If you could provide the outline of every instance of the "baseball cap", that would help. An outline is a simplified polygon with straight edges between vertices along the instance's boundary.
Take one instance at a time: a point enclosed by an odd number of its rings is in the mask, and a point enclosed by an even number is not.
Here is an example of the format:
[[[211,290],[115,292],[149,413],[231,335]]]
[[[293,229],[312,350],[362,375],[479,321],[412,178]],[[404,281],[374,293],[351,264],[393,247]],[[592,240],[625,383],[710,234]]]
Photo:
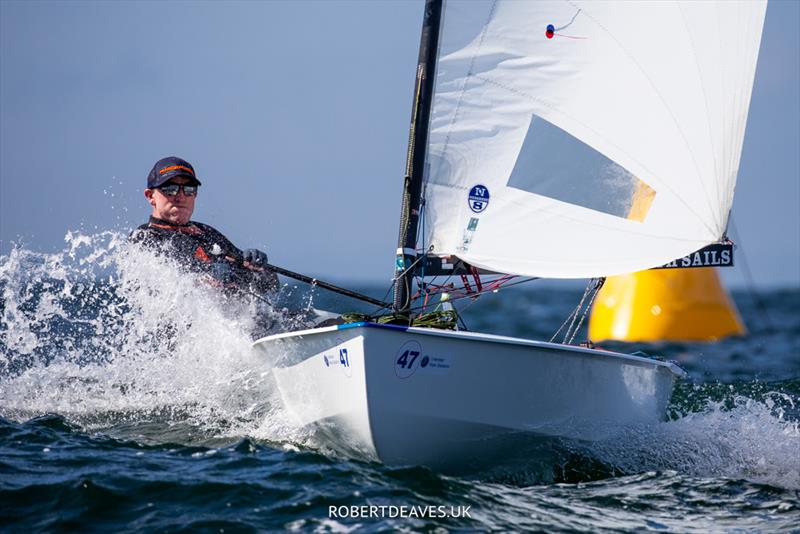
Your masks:
[[[160,159],[154,166],[148,175],[147,184],[147,188],[150,189],[159,187],[171,179],[182,176],[189,178],[199,186],[201,183],[196,177],[193,166],[184,159],[174,156],[171,156]]]

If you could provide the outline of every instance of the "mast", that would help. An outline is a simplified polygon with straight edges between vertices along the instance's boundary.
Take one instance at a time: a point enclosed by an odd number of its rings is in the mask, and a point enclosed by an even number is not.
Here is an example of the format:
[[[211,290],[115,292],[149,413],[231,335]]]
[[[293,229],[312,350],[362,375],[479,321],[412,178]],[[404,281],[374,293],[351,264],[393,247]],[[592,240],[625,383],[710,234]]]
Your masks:
[[[416,259],[417,235],[429,124],[435,78],[443,0],[426,0],[421,38],[410,129],[404,184],[394,286],[393,313],[407,314],[410,308],[413,279],[413,269],[409,269]]]

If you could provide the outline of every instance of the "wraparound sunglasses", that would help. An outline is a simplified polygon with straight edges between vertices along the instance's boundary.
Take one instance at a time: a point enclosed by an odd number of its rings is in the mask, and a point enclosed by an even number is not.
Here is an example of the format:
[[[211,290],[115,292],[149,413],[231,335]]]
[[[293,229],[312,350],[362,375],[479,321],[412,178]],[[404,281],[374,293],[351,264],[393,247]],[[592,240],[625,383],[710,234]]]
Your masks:
[[[179,190],[182,190],[184,195],[188,197],[196,196],[198,189],[198,185],[186,185],[170,184],[156,188],[163,194],[170,197],[178,195]]]

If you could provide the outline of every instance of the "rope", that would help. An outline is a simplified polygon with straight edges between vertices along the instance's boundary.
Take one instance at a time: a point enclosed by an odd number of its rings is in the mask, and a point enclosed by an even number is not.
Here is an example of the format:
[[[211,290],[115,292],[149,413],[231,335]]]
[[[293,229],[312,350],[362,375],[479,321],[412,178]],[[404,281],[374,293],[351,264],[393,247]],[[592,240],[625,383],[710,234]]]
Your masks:
[[[455,330],[458,319],[458,313],[454,310],[440,310],[418,315],[412,318],[401,314],[394,314],[375,317],[360,313],[351,313],[343,314],[342,318],[346,323],[367,322],[374,322],[380,324],[384,324],[445,329],[450,330]]]
[[[400,277],[405,275],[408,272],[419,262],[427,256],[427,251],[417,257],[415,261],[405,269],[399,272],[392,280],[393,283]]]
[[[483,285],[481,291],[474,291],[470,285],[469,290],[463,289],[456,289],[453,284],[445,284],[439,285],[431,282],[427,284],[429,294],[433,295],[439,293],[446,292],[451,295],[450,300],[458,300],[464,298],[470,298],[474,299],[486,293],[492,292],[496,292],[501,289],[538,279],[535,277],[518,280],[512,283],[508,283],[516,278],[516,276],[510,275],[504,275]],[[446,282],[454,275],[448,275]],[[421,294],[419,294],[414,297],[416,299],[420,298]],[[416,311],[419,307],[411,309]]]
[[[568,322],[570,322],[570,326],[568,327],[562,344],[566,342],[567,337],[588,293],[590,289],[591,281],[587,286],[579,303],[554,334],[551,338],[550,341],[552,344],[561,331]]]
[[[568,338],[574,326],[581,309],[582,309],[584,302],[590,291],[591,285],[591,281],[587,286],[578,305],[573,312],[571,321],[569,326],[566,331],[563,339],[561,344],[568,344]]]
[[[439,291],[448,291],[451,295],[449,300],[452,301],[460,300],[466,298],[476,299],[486,293],[490,292],[494,293],[501,289],[505,289],[520,284],[539,279],[534,277],[532,278],[528,278],[511,283],[505,284],[501,282],[499,286],[485,286],[483,291],[481,293],[457,294],[457,290],[442,286],[438,286],[438,291],[434,291],[431,293],[435,293]],[[410,309],[410,311],[417,311],[423,308],[419,306]],[[457,296],[452,296],[455,292]]]
[[[553,335],[550,340],[552,344],[563,329],[565,325],[569,324],[561,344],[572,344],[585,319],[589,312],[597,295],[604,284],[606,278],[591,279],[587,285],[581,298],[578,304]],[[580,314],[582,316],[576,326],[575,322]],[[588,302],[584,308],[587,297],[591,294]],[[583,314],[580,313],[583,308]]]
[[[570,337],[568,344],[572,344],[577,333],[580,329],[593,304],[594,301],[599,292],[600,288],[604,285],[605,278],[601,278],[597,280],[590,300],[585,309],[580,321]]]
[[[772,324],[767,309],[756,288],[755,284],[744,249],[741,242],[741,235],[737,230],[732,214],[729,219],[732,232],[735,234],[738,245],[740,255],[742,259],[742,264],[745,276],[746,285],[751,297],[759,311],[761,320],[767,330],[772,330]]]

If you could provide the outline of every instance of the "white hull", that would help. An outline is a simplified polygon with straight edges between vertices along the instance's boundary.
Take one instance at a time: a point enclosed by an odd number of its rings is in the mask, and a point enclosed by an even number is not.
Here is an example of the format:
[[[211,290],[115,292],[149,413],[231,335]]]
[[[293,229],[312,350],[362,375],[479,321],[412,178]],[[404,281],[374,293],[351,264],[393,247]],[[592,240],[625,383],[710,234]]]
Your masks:
[[[334,447],[389,464],[419,464],[433,467],[487,461],[505,453],[504,447],[515,447],[519,436],[531,434],[590,441],[601,438],[609,429],[620,425],[653,422],[663,419],[675,378],[684,373],[673,364],[610,352],[482,334],[361,323],[275,335],[259,340],[253,345],[273,362],[276,381],[285,406],[299,426],[311,425],[328,436]]]

